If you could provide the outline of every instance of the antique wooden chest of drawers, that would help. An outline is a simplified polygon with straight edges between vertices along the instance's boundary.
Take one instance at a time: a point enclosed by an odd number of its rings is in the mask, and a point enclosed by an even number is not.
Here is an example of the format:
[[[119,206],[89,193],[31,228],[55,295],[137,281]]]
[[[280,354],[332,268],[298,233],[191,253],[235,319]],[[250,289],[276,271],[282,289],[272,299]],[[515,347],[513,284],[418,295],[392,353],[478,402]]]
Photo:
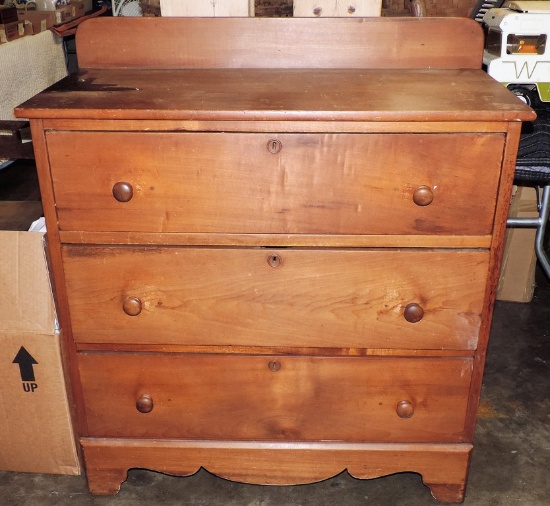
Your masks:
[[[130,468],[138,467],[187,476],[201,467],[229,479],[262,484],[295,484],[322,480],[347,469],[354,477],[369,478],[402,471],[418,472],[438,500],[459,503],[464,494],[521,123],[535,114],[480,70],[483,36],[477,23],[467,19],[111,19],[88,20],[78,28],[77,48],[81,70],[17,108],[19,116],[30,117],[48,230],[49,251],[75,411],[90,491],[94,494],[115,494]]]

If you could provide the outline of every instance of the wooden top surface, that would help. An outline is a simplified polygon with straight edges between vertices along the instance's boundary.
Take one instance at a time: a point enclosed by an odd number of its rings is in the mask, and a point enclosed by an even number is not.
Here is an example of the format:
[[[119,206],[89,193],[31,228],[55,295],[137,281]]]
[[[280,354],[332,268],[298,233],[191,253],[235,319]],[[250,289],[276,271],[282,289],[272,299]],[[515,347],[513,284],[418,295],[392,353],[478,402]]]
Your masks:
[[[534,119],[534,113],[511,93],[480,70],[397,70],[233,69],[163,70],[90,69],[71,76],[31,99],[15,110],[18,116],[32,118],[221,120],[261,121],[265,120],[342,121],[508,121]]]
[[[77,34],[77,50],[81,71],[46,90],[16,109],[15,116],[29,118],[220,120],[383,121],[506,121],[534,119],[533,112],[480,69],[484,37],[478,24],[468,18],[321,18],[97,18],[83,22]]]

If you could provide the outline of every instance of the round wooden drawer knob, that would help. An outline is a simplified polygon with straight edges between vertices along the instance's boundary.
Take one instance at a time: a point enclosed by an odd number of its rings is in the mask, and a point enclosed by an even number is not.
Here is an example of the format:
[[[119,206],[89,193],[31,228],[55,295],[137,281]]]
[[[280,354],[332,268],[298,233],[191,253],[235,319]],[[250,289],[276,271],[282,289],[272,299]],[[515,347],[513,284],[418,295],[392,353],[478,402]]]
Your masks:
[[[123,303],[123,309],[125,313],[129,316],[136,316],[140,314],[142,310],[142,304],[141,300],[137,297],[132,296],[126,298]]]
[[[411,402],[406,400],[403,400],[398,403],[396,410],[397,415],[401,418],[405,418],[404,419],[412,417],[414,413],[414,408]]]
[[[315,7],[313,10],[313,14],[316,16],[320,16],[322,12],[322,8],[320,7]]]
[[[150,413],[153,409],[154,405],[152,397],[150,395],[144,394],[139,397],[136,402],[136,408],[139,412],[144,413]]]
[[[422,320],[424,313],[423,308],[419,304],[415,303],[409,303],[405,308],[404,312],[404,316],[407,321],[411,323],[416,323]]]
[[[133,189],[132,185],[126,182],[117,182],[112,189],[112,193],[115,199],[120,202],[128,202],[132,199],[133,195]]]
[[[427,186],[420,186],[414,191],[413,196],[413,200],[416,205],[421,206],[427,206],[431,204],[434,196],[432,190]]]

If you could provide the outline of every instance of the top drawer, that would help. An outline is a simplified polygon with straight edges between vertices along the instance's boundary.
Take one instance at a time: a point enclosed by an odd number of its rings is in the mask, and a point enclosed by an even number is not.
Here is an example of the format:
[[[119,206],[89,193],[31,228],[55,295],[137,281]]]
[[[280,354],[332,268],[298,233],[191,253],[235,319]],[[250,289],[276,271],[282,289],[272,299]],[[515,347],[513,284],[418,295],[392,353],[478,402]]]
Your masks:
[[[62,230],[101,231],[275,234],[391,234],[487,235],[491,234],[504,140],[502,134],[310,134],[87,132],[54,131],[46,133],[59,225]]]

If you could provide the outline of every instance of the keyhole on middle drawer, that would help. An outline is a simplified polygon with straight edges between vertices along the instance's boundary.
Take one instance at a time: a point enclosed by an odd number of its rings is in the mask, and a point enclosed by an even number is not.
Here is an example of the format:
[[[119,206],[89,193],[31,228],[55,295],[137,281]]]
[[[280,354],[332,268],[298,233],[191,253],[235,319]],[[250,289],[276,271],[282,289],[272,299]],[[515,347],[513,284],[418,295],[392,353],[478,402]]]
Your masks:
[[[268,256],[268,264],[272,267],[274,268],[279,266],[282,262],[282,260],[280,256],[276,254],[272,254]]]
[[[268,368],[273,372],[278,372],[281,368],[281,364],[279,361],[275,360],[274,361],[270,361],[268,364]]]

